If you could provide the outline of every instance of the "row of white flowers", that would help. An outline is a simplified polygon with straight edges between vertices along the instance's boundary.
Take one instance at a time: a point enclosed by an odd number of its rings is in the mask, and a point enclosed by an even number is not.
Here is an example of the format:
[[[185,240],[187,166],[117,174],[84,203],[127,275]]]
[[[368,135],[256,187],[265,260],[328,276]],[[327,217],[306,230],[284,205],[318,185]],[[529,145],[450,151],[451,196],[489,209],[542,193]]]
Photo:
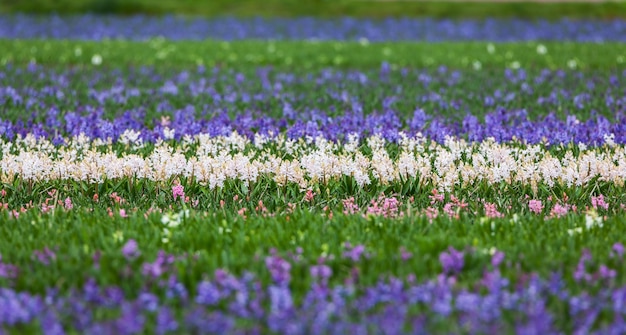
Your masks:
[[[37,139],[31,136],[1,143],[0,178],[2,182],[11,182],[16,178],[29,181],[72,180],[93,183],[126,177],[143,178],[155,181],[165,181],[177,176],[192,177],[198,182],[211,188],[222,187],[226,180],[233,179],[245,182],[255,182],[262,176],[270,177],[279,184],[294,183],[305,189],[315,183],[325,182],[345,176],[352,176],[361,187],[376,180],[382,184],[417,179],[421,182],[431,182],[441,191],[449,191],[456,185],[464,185],[477,182],[498,183],[519,183],[536,188],[541,182],[553,187],[556,183],[568,186],[581,186],[596,179],[622,186],[626,177],[626,149],[622,146],[608,146],[588,148],[584,145],[560,147],[549,149],[542,145],[502,144],[489,139],[478,144],[450,138],[443,144],[427,141],[420,137],[409,138],[401,134],[402,139],[398,145],[391,145],[378,137],[371,137],[362,141],[352,135],[346,143],[334,143],[323,138],[291,140],[281,135],[269,138],[258,136],[251,140],[234,133],[224,137],[212,137],[205,135],[186,137],[180,142],[159,142],[149,148],[139,141],[115,144],[98,140],[92,141],[83,136],[67,139],[65,146],[56,146],[44,139]]]

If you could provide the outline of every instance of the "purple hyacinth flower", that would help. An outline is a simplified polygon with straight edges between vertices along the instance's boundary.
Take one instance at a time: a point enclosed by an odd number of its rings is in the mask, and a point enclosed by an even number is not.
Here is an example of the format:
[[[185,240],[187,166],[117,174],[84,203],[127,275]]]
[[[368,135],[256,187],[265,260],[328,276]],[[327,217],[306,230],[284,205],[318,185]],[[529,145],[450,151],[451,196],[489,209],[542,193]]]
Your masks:
[[[133,239],[129,239],[123,247],[122,249],[122,253],[127,260],[132,260],[136,258],[140,255],[140,250],[139,252],[138,243]]]

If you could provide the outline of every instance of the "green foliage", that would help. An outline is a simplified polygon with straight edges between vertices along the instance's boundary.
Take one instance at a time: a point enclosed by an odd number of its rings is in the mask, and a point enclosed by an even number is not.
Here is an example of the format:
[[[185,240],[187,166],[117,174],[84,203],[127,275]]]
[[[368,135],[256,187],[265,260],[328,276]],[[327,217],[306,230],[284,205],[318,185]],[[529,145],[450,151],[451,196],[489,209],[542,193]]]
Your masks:
[[[375,3],[378,1],[328,0],[167,0],[154,1],[148,0],[32,0],[28,1],[12,0],[0,0],[0,9],[4,12],[25,12],[41,14],[50,13],[72,14],[89,12],[93,13],[126,15],[135,14],[163,15],[170,14],[197,16],[232,16],[249,17],[254,16],[277,17],[295,17],[302,16],[335,17],[347,16],[373,18],[402,17],[427,17],[461,19],[466,18],[505,18],[548,19],[555,20],[563,17],[609,19],[626,17],[626,5],[620,2],[582,3],[532,3],[520,1],[494,3],[489,1],[465,3],[438,1],[387,1],[382,5]]]
[[[174,42],[156,38],[145,42],[110,40],[100,42],[57,40],[0,40],[0,49],[5,50],[0,57],[0,64],[14,63],[23,64],[33,61],[50,66],[93,66],[91,62],[94,55],[102,56],[102,67],[156,66],[163,70],[170,69],[188,69],[199,65],[238,69],[244,67],[269,65],[280,68],[310,71],[324,67],[370,69],[380,67],[382,62],[388,62],[394,68],[402,67],[435,68],[443,65],[459,69],[473,69],[478,65],[484,70],[517,67],[528,69],[558,69],[567,68],[575,61],[575,67],[581,69],[619,69],[626,60],[626,45],[619,43],[601,43],[537,42],[513,43],[462,42],[429,43],[413,42],[382,43],[282,41],[256,41],[252,40],[231,42],[217,41],[182,41]],[[538,44],[546,45],[548,53],[542,56],[537,53]],[[490,44],[495,48],[493,53],[487,52]]]
[[[106,285],[119,285],[131,295],[141,286],[144,279],[140,272],[142,262],[152,262],[160,250],[183,256],[176,271],[193,288],[206,275],[223,268],[237,275],[249,271],[259,275],[267,283],[269,277],[263,261],[273,247],[286,258],[296,254],[297,248],[302,248],[301,259],[293,262],[292,275],[305,279],[292,282],[295,291],[302,294],[308,285],[308,267],[317,263],[319,256],[334,256],[326,262],[333,270],[332,282],[340,283],[348,277],[353,266],[361,269],[360,282],[367,285],[375,283],[382,275],[406,276],[413,273],[420,279],[430,279],[442,270],[437,255],[451,246],[466,252],[466,267],[459,279],[461,285],[471,285],[482,277],[482,271],[490,261],[490,249],[494,248],[507,254],[503,275],[515,279],[531,271],[546,276],[558,269],[571,278],[584,247],[594,255],[594,263],[615,266],[617,260],[610,258],[610,247],[617,242],[626,242],[623,235],[624,213],[606,219],[603,228],[583,229],[583,233],[572,235],[567,230],[584,226],[584,216],[572,215],[559,219],[548,220],[532,215],[521,215],[516,220],[509,218],[481,220],[469,217],[454,220],[442,217],[430,222],[424,217],[406,216],[400,219],[366,218],[356,215],[346,216],[336,212],[331,220],[324,215],[304,209],[268,217],[253,214],[244,219],[233,211],[215,211],[208,213],[193,210],[179,227],[170,228],[171,236],[167,242],[163,241],[165,225],[161,221],[162,214],[154,213],[146,217],[140,210],[127,218],[109,217],[103,209],[66,211],[58,208],[53,214],[26,213],[13,220],[3,215],[0,234],[12,243],[0,243],[0,252],[5,262],[19,264],[29,274],[20,276],[15,284],[15,289],[42,292],[53,285],[63,289],[76,287],[92,276]],[[346,242],[364,245],[369,256],[356,263],[343,257]],[[141,253],[140,258],[127,262],[120,250],[129,238],[137,240]],[[57,259],[47,266],[33,260],[33,250],[56,249]],[[409,260],[401,260],[401,246],[413,255]],[[96,251],[101,254],[98,268],[94,265],[93,256]],[[618,271],[617,284],[626,282],[625,274]],[[132,265],[130,274],[123,272],[127,264]]]

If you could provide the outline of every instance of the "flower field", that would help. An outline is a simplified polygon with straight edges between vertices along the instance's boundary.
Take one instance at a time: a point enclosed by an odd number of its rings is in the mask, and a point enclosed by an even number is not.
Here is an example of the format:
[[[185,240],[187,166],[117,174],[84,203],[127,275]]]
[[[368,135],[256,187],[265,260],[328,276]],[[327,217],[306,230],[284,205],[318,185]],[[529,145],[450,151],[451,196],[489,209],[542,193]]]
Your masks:
[[[132,17],[0,15],[0,292],[0,334],[626,334],[626,68],[625,21],[568,21],[392,19],[387,20],[306,18],[278,19],[197,19]]]

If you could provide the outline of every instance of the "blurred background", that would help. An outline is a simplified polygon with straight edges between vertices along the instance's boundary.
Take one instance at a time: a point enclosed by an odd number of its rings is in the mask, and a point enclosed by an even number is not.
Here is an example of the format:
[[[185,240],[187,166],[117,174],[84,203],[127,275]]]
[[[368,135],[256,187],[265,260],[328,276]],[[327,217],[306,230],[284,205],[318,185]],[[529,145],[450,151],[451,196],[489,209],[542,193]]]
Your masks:
[[[486,1],[437,1],[407,0],[157,0],[0,0],[0,13],[67,14],[90,13],[124,15],[177,15],[192,16],[285,17],[313,16],[318,17],[340,17],[348,16],[368,18],[405,17],[425,17],[459,19],[466,18],[476,19],[491,18],[556,19],[566,18],[579,19],[609,19],[626,18],[626,1],[577,0],[573,1],[551,0],[519,1],[498,0]]]

